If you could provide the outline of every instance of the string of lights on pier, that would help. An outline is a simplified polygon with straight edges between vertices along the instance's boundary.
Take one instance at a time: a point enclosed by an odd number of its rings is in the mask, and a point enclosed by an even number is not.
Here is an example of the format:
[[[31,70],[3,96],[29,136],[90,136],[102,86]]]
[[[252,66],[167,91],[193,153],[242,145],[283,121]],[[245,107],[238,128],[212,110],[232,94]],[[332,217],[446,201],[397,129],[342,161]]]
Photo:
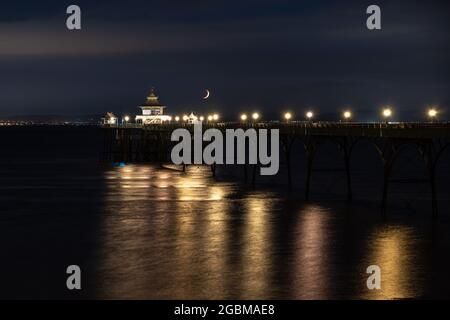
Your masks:
[[[142,110],[142,114],[135,117],[133,122],[128,114],[121,117],[121,124],[132,124],[143,125],[148,124],[181,123],[194,123],[199,122],[212,123],[219,122],[220,117],[218,113],[214,112],[206,115],[197,115],[192,112],[189,114],[178,115],[172,116],[165,114],[165,108],[167,107],[160,103],[159,99],[153,87],[149,93],[145,102],[139,106]],[[305,112],[302,117],[296,117],[292,111],[286,111],[280,115],[280,120],[286,122],[298,120],[312,122],[316,115],[314,110],[310,109]],[[262,113],[255,111],[254,112],[242,113],[238,116],[239,121],[243,123],[251,122],[256,123],[262,121]],[[380,111],[380,118],[386,123],[390,122],[394,115],[394,108],[391,106],[384,106]],[[424,115],[432,122],[437,119],[440,112],[438,106],[429,106]],[[340,122],[351,122],[354,118],[354,113],[349,107],[341,112]],[[111,125],[118,124],[119,118],[109,111],[104,119],[102,119],[103,123]]]
[[[175,116],[173,117],[169,116],[165,122],[186,122],[190,121],[213,122],[218,122],[220,118],[219,114],[217,113],[210,114],[206,116],[197,116],[192,113],[189,115],[185,114],[182,116]],[[241,113],[239,117],[240,121],[244,122],[251,121],[256,122],[261,119],[261,114],[258,112],[248,113]],[[388,121],[393,116],[394,112],[391,107],[384,107],[381,111],[381,116],[384,121]],[[439,113],[438,108],[432,107],[427,110],[426,115],[430,120],[435,120]],[[342,121],[351,121],[354,116],[353,111],[349,110],[342,111],[341,117]],[[304,120],[312,121],[316,115],[313,110],[309,110],[304,113]],[[289,111],[282,114],[282,119],[285,121],[289,121],[294,120],[294,114]],[[130,122],[130,118],[127,114],[122,118],[124,123]]]

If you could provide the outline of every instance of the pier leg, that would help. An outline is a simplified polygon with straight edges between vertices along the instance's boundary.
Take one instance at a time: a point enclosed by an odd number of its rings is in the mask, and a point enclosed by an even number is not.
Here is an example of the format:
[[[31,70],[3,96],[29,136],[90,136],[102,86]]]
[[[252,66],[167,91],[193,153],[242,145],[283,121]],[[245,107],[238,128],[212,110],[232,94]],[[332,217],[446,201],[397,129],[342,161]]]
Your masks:
[[[124,135],[124,130],[120,129],[118,129],[119,142],[120,148],[119,160],[120,162],[124,162],[125,160],[126,147],[126,143]]]
[[[108,157],[107,159],[110,163],[113,159],[113,147],[114,139],[113,132],[110,130],[108,134]]]
[[[344,155],[345,160],[345,164],[347,181],[347,200],[350,201],[351,201],[353,197],[352,192],[351,178],[350,169],[350,157],[346,151],[345,157]]]
[[[291,164],[291,151],[293,143],[295,139],[295,136],[284,135],[281,140],[283,148],[285,153],[286,159],[287,172],[288,186],[288,190],[291,191],[292,189],[292,185]]]
[[[104,129],[103,134],[103,140],[104,146],[103,153],[100,160],[106,162],[111,162],[112,144],[111,130],[109,129]]]
[[[163,165],[163,157],[164,149],[163,142],[163,138],[162,134],[159,134],[158,137],[158,152],[157,150],[158,156],[158,163],[160,167]]]
[[[436,188],[435,173],[435,169],[433,166],[430,170],[430,181],[431,187],[432,207],[432,219],[437,219],[438,215],[438,208],[437,201]]]
[[[439,152],[436,157],[433,157],[434,153],[433,152],[433,145],[431,141],[427,146],[428,151],[425,151],[425,161],[427,165],[429,173],[429,178],[431,190],[432,212],[432,219],[434,220],[438,218],[438,206],[437,201],[436,178],[436,164],[439,157]]]
[[[131,134],[130,136],[129,134],[127,139],[128,147],[127,154],[128,152],[127,158],[127,162],[133,162],[133,142]]]
[[[389,180],[391,168],[391,164],[390,163],[386,163],[384,166],[384,176],[383,185],[382,200],[381,209],[383,216],[385,216],[387,212],[387,200],[388,194]]]
[[[292,184],[291,167],[290,150],[288,151],[286,151],[286,162],[287,166],[288,184],[288,190],[291,191],[292,189]]]
[[[128,161],[128,134],[126,130],[124,129],[122,129],[122,133],[121,137],[122,141],[122,153],[121,157],[123,162],[127,163]]]
[[[337,139],[337,141],[339,148],[343,155],[346,174],[347,190],[347,201],[351,201],[353,197],[352,190],[351,176],[350,165],[351,156],[353,148],[355,144],[355,139],[354,141],[352,137],[348,136],[347,136],[340,139]]]
[[[428,171],[430,185],[431,191],[431,199],[432,219],[435,220],[438,218],[438,205],[437,200],[436,177],[436,165],[439,158],[442,153],[448,145],[443,145],[438,142],[438,148],[436,152],[434,142],[431,140],[418,145],[419,151],[420,152],[427,167]]]
[[[383,165],[383,185],[381,205],[381,213],[383,217],[386,217],[387,211],[387,203],[389,183],[390,175],[396,155],[399,153],[401,145],[398,141],[393,140],[389,139],[384,139],[384,145],[381,145],[376,142],[374,144],[378,151],[381,157]]]
[[[143,161],[143,156],[144,136],[144,130],[141,130],[138,144],[136,152],[137,152],[137,155],[136,155],[138,163],[139,161]]]
[[[214,163],[211,165],[210,166],[212,174],[212,175],[215,179],[216,175],[216,163]]]
[[[309,200],[310,192],[310,184],[311,178],[313,161],[314,153],[312,150],[307,152],[307,170],[306,181],[305,196],[305,200],[307,201]]]
[[[254,166],[253,164],[252,180],[251,185],[252,183],[253,188],[255,186],[256,174],[257,169],[257,165],[255,164]]]

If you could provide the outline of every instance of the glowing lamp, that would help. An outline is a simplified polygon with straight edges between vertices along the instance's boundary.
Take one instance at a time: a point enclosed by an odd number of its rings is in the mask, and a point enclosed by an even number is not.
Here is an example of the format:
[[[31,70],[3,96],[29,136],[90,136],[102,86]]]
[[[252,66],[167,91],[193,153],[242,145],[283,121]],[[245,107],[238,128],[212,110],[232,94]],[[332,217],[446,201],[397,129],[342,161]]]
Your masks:
[[[428,116],[431,118],[435,118],[437,116],[438,112],[436,109],[432,108],[433,109],[429,109],[428,112]]]
[[[353,116],[352,115],[351,111],[345,111],[343,114],[344,119],[348,120],[349,119]]]
[[[389,108],[385,108],[383,111],[383,117],[388,118],[392,116],[392,110]]]

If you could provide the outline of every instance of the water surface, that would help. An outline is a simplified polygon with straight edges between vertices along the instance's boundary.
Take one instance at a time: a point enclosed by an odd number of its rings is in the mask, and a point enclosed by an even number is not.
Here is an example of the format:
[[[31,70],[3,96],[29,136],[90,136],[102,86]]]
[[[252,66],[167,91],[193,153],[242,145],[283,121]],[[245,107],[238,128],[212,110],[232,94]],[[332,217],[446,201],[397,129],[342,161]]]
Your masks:
[[[283,167],[278,177],[258,179],[255,188],[243,182],[241,168],[219,168],[217,180],[213,178],[208,167],[190,166],[186,173],[149,164],[131,164],[121,167],[99,163],[98,152],[101,148],[101,136],[97,128],[17,128],[3,132],[1,145],[3,151],[0,170],[0,256],[0,298],[121,298],[170,299],[361,299],[449,298],[450,244],[447,177],[440,179],[440,219],[436,224],[431,221],[427,185],[393,185],[388,216],[383,218],[379,210],[379,168],[371,153],[362,146],[354,161],[355,202],[346,203],[343,174],[330,171],[329,167],[336,167],[336,157],[325,150],[317,164],[310,203],[303,200],[302,170],[297,168],[294,191],[287,192]],[[65,289],[65,267],[75,263],[83,269],[82,292],[70,292]],[[382,290],[371,291],[366,288],[366,268],[374,263],[382,269]],[[398,171],[414,174],[421,171],[413,164],[409,170],[404,164]],[[300,153],[298,163],[304,164]],[[415,162],[409,158],[403,163]]]

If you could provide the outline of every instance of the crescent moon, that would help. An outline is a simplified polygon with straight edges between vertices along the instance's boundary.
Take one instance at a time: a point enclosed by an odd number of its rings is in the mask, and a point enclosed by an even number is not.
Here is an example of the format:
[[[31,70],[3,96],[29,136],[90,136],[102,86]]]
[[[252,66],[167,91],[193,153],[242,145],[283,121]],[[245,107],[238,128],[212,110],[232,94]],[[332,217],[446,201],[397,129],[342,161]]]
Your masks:
[[[203,98],[203,100],[205,100],[209,98],[210,96],[210,92],[207,88],[206,90],[206,94]]]

